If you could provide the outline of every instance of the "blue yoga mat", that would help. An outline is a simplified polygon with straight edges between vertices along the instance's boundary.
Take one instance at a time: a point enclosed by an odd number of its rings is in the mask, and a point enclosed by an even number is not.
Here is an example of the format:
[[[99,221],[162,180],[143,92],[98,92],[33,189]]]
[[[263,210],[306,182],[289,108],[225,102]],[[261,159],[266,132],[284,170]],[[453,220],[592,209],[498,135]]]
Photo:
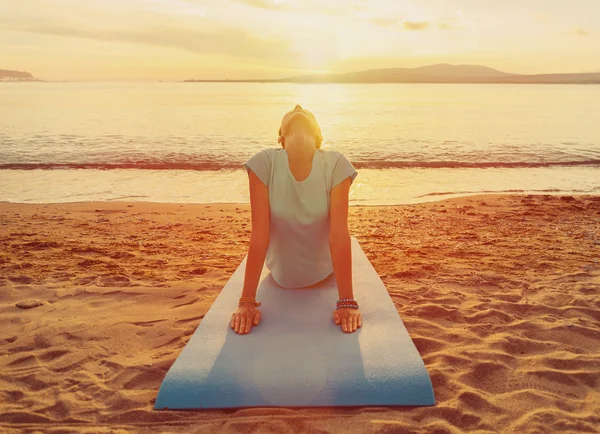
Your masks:
[[[307,288],[291,289],[281,287],[273,279],[268,268],[263,267],[256,298],[261,302],[261,323],[253,328],[249,334],[239,335],[228,325],[242,291],[247,255],[232,275],[190,339],[168,371],[161,385],[154,405],[155,409],[192,409],[254,407],[385,406],[395,405],[414,406],[436,405],[430,378],[420,354],[411,339],[383,283],[355,237],[351,237],[354,295],[359,303],[364,325],[353,333],[345,333],[332,320],[338,293],[334,274],[321,283]]]

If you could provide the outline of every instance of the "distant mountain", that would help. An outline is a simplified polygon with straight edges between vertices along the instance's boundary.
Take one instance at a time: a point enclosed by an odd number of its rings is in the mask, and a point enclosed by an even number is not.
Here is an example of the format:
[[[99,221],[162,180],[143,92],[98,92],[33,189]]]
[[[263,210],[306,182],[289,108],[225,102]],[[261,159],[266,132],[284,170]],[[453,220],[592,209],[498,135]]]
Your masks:
[[[502,72],[488,67],[476,65],[461,65],[439,64],[434,65],[424,66],[406,70],[418,74],[440,77],[502,77],[516,74]]]
[[[438,64],[414,68],[393,68],[369,70],[349,73],[327,74],[314,74],[285,78],[278,81],[307,82],[328,82],[351,83],[375,83],[379,82],[390,83],[415,82],[431,82],[479,79],[485,79],[512,76],[513,74],[503,72],[482,66],[472,65],[459,65]]]
[[[9,81],[13,82],[20,81],[44,81],[33,77],[31,73],[23,71],[4,70],[0,70],[0,81]]]
[[[527,84],[542,83],[548,84],[553,83],[585,83],[600,84],[600,73],[550,74],[526,75],[503,72],[483,66],[475,65],[462,65],[437,64],[415,68],[397,68],[377,69],[346,73],[322,74],[312,74],[276,79],[221,80],[184,80],[184,82],[264,82],[321,83],[523,83]]]

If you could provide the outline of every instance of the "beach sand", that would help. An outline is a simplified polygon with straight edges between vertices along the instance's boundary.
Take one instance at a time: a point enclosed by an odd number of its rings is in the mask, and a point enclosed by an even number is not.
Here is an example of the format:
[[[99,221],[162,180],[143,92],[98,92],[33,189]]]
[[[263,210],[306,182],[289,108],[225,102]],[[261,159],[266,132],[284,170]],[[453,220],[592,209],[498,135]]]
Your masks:
[[[512,432],[520,433],[597,432],[600,421],[600,196],[508,195],[486,194],[411,205],[350,207],[349,227],[385,284],[432,378],[437,405],[429,407],[261,408],[185,411],[156,411],[153,406],[161,381],[229,278],[247,253],[251,225],[249,204],[169,204],[132,202],[104,202],[57,204],[0,204],[0,432],[276,432],[384,432],[413,433]]]

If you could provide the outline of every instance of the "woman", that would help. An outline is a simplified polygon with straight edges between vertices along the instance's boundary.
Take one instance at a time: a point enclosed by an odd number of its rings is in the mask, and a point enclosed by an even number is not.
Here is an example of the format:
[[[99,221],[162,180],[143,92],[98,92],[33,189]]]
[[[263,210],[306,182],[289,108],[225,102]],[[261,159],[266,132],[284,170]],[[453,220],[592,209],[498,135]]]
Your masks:
[[[347,222],[349,203],[349,188],[358,173],[345,156],[337,151],[321,149],[322,137],[320,128],[313,114],[297,105],[283,116],[278,142],[283,148],[264,148],[244,163],[249,179],[252,227],[243,288],[238,308],[233,314],[230,325],[239,334],[249,333],[253,325],[259,325],[261,315],[255,297],[264,262],[278,285],[287,288],[299,288],[317,284],[328,278],[334,271],[340,297],[333,313],[334,324],[339,324],[344,332],[351,333],[363,325],[357,302],[353,298],[351,250],[351,239]]]

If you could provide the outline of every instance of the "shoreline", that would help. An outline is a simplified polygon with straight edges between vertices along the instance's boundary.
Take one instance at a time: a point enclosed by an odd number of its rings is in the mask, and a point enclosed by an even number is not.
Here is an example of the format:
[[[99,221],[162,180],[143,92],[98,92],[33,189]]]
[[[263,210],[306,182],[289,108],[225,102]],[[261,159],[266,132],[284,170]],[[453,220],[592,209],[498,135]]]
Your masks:
[[[435,193],[419,196],[424,197],[448,196],[420,202],[397,203],[391,204],[357,204],[350,201],[349,208],[371,207],[392,207],[415,206],[430,204],[441,203],[447,201],[471,198],[479,198],[483,199],[487,197],[501,196],[536,197],[571,197],[584,199],[595,198],[599,198],[600,194],[586,193],[566,191],[554,192],[509,192],[487,192],[466,194],[462,193],[456,193],[456,195],[452,195],[444,193]],[[250,202],[164,202],[148,200],[133,201],[117,199],[114,200],[98,200],[82,201],[60,202],[16,202],[0,200],[0,212],[3,205],[51,206],[75,206],[79,205],[84,206],[87,204],[99,206],[105,204],[124,204],[129,205],[142,204],[140,205],[149,204],[170,206],[215,207],[221,205],[228,209],[232,207],[246,207],[250,210]]]
[[[448,432],[478,429],[523,432],[549,431],[556,426],[591,433],[599,420],[598,367],[600,360],[600,195],[502,194],[493,193],[458,197],[405,205],[350,205],[348,226],[383,281],[431,376],[437,403],[434,407],[284,408],[276,407],[193,411],[157,411],[152,408],[161,381],[247,252],[251,225],[249,204],[231,203],[196,204],[114,201],[54,203],[0,203],[0,312],[2,381],[0,431],[117,428],[139,432],[186,432],[197,427],[222,432],[250,429],[278,431],[320,429],[324,432],[364,432],[393,423],[397,429]],[[42,304],[26,310],[15,306],[22,301]]]

